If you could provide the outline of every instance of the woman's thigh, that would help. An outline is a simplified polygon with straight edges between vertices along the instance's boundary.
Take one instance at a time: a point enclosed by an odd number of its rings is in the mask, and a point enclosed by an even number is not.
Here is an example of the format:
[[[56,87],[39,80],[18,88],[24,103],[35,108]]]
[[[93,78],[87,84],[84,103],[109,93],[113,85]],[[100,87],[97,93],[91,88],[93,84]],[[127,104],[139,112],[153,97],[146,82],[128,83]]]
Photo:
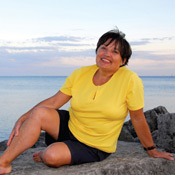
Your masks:
[[[54,109],[53,109],[46,107],[40,107],[36,108],[33,112],[33,113],[31,117],[33,117],[37,120],[40,120],[41,130],[44,130],[45,131],[55,139],[59,138],[58,137],[60,125],[60,118],[58,112]]]

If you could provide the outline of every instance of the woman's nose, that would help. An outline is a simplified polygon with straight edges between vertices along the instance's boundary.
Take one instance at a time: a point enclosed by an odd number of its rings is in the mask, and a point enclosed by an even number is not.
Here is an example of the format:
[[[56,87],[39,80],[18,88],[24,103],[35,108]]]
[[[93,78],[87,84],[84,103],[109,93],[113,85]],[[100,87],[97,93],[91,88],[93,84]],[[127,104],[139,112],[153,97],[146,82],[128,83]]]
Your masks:
[[[110,56],[110,52],[107,48],[105,51],[105,55],[108,56]]]

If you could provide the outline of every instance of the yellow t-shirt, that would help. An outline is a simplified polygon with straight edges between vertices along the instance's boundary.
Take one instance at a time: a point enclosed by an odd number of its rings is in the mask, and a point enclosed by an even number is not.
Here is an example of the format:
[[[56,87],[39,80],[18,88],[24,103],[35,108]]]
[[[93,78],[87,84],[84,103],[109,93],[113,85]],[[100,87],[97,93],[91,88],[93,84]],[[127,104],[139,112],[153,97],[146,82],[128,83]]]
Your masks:
[[[128,109],[133,110],[137,110],[143,108],[144,104],[143,84],[141,80],[136,73],[131,71],[125,67],[121,67],[111,78],[108,82],[100,86],[95,86],[93,83],[93,77],[98,68],[96,65],[84,67],[76,70],[67,78],[65,83],[60,90],[62,92],[67,95],[72,96],[71,101],[71,106],[69,109],[70,117],[69,124],[69,128],[74,136],[80,141],[85,144],[92,147],[96,148],[109,153],[115,152],[118,138],[122,128],[123,124],[128,113]]]

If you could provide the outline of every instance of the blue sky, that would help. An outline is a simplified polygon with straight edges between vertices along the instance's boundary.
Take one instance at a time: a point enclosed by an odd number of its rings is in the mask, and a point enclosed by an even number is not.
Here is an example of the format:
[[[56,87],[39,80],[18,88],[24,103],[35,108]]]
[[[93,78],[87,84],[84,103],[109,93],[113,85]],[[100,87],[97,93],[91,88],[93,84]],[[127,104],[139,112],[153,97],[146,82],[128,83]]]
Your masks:
[[[42,76],[47,75],[69,75],[75,69],[81,66],[90,65],[95,63],[95,49],[98,38],[106,31],[113,29],[117,26],[120,30],[126,34],[126,39],[130,42],[133,52],[128,68],[136,72],[140,75],[154,75],[158,76],[167,75],[175,75],[175,24],[174,20],[175,16],[175,1],[173,0],[101,0],[12,0],[0,0],[0,76],[21,75],[19,76],[32,75]]]

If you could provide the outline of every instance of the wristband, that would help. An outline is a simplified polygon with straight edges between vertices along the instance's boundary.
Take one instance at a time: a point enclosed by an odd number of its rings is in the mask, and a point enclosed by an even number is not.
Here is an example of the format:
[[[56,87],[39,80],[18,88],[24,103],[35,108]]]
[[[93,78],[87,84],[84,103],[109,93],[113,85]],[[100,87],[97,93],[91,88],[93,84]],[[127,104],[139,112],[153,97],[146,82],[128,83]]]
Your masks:
[[[154,144],[153,146],[145,148],[146,147],[143,147],[145,151],[147,151],[155,149],[156,147]]]

